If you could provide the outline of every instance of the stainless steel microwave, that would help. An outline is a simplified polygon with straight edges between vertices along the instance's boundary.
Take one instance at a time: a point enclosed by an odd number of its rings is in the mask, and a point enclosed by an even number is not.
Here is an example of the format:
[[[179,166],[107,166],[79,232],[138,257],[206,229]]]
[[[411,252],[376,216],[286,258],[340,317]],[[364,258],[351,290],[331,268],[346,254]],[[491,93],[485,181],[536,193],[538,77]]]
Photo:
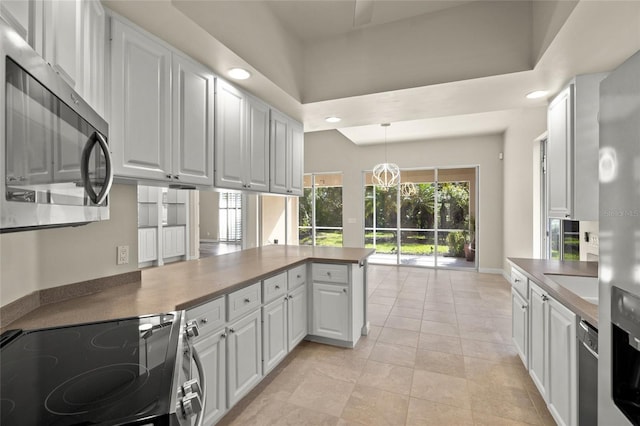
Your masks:
[[[0,211],[1,215],[0,232],[9,232],[42,228],[74,225],[109,219],[109,204],[108,195],[113,179],[108,142],[108,125],[10,26],[0,19],[0,140]]]

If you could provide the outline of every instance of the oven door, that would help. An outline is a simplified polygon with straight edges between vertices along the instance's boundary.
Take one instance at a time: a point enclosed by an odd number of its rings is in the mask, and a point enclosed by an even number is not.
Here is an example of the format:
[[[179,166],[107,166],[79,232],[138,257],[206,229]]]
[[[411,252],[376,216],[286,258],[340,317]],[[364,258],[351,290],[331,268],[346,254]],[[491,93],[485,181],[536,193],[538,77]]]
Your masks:
[[[108,219],[108,195],[113,179],[108,140],[108,126],[29,46],[10,36],[12,30],[0,22],[1,74],[3,83],[0,100],[2,152],[4,158],[1,177],[2,230],[64,225]]]

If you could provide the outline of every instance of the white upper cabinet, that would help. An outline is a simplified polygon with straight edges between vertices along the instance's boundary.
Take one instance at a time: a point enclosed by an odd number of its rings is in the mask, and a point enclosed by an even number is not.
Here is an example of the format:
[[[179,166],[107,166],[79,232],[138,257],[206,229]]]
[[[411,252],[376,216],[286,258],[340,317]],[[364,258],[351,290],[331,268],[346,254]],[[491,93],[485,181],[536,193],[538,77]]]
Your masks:
[[[551,103],[548,110],[547,174],[548,212],[549,217],[555,218],[598,221],[598,160],[599,138],[598,118],[599,100],[599,83],[607,74],[590,74],[577,76],[570,83]]]
[[[30,24],[32,13],[33,15],[34,2],[25,0],[0,0],[0,16],[13,27],[22,38],[31,44],[33,43],[33,31],[34,29]]]
[[[301,196],[303,193],[304,151],[304,137],[302,125],[281,113],[272,109],[271,112],[271,126],[270,149],[271,166],[270,179],[270,191],[274,193]]]
[[[82,1],[68,0],[53,0],[43,2],[44,10],[44,44],[43,57],[65,81],[77,90],[81,87],[83,74],[82,51],[82,27],[81,23],[82,13]]]
[[[269,187],[268,183],[269,171],[269,107],[263,102],[242,92],[224,81],[218,79],[216,95],[217,106],[216,117],[216,156],[215,186],[225,188],[258,191],[267,191]]]
[[[213,185],[213,133],[214,77],[205,67],[185,57],[173,53],[173,143],[172,168],[175,180],[184,183],[207,185]]]
[[[165,47],[116,19],[112,19],[111,96],[111,117],[110,136],[115,175],[135,178],[166,179],[169,174],[171,149],[170,140],[171,121],[170,84],[171,52]]]
[[[104,117],[106,112],[105,98],[106,82],[105,64],[106,52],[107,17],[104,9],[99,0],[83,0],[81,11],[82,15],[81,35],[83,62],[81,94],[84,100],[100,115]]]
[[[203,66],[175,52],[154,37],[114,18],[112,22],[111,96],[111,140],[115,174],[122,177],[157,180],[182,184],[213,185],[213,135],[214,75]]]

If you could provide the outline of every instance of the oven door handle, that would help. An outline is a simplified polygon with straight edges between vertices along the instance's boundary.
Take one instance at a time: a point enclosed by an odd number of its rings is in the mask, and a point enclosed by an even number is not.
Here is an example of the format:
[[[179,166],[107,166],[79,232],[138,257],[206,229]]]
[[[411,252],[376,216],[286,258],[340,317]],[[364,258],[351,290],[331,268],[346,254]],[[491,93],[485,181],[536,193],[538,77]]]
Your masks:
[[[97,205],[103,203],[107,196],[111,188],[113,181],[113,175],[112,162],[109,148],[103,136],[95,130],[88,139],[83,149],[81,163],[81,175],[85,190],[91,201]],[[89,164],[91,156],[91,153],[97,142],[104,155],[105,161],[106,174],[101,191],[97,195],[91,183],[91,180],[89,174]]]
[[[191,347],[191,355],[194,362],[198,371],[199,380],[201,389],[201,400],[202,408],[200,412],[198,413],[197,418],[195,425],[198,426],[202,426],[206,407],[206,379],[203,368],[201,360],[197,351],[193,345]]]

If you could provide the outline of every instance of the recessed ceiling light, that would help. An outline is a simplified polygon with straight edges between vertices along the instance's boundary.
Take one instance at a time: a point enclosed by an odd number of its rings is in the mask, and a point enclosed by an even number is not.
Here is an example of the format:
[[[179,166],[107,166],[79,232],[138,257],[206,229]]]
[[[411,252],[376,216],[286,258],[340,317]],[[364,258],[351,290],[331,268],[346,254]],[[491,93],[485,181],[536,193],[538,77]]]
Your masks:
[[[232,78],[238,80],[243,80],[247,79],[251,76],[250,72],[242,68],[233,68],[228,71],[228,75]]]
[[[325,119],[326,122],[331,123],[336,123],[341,121],[341,117],[331,116]]]
[[[540,90],[536,90],[538,91],[533,91],[527,94],[526,97],[526,98],[531,99],[537,99],[545,97],[548,93],[548,91]]]

